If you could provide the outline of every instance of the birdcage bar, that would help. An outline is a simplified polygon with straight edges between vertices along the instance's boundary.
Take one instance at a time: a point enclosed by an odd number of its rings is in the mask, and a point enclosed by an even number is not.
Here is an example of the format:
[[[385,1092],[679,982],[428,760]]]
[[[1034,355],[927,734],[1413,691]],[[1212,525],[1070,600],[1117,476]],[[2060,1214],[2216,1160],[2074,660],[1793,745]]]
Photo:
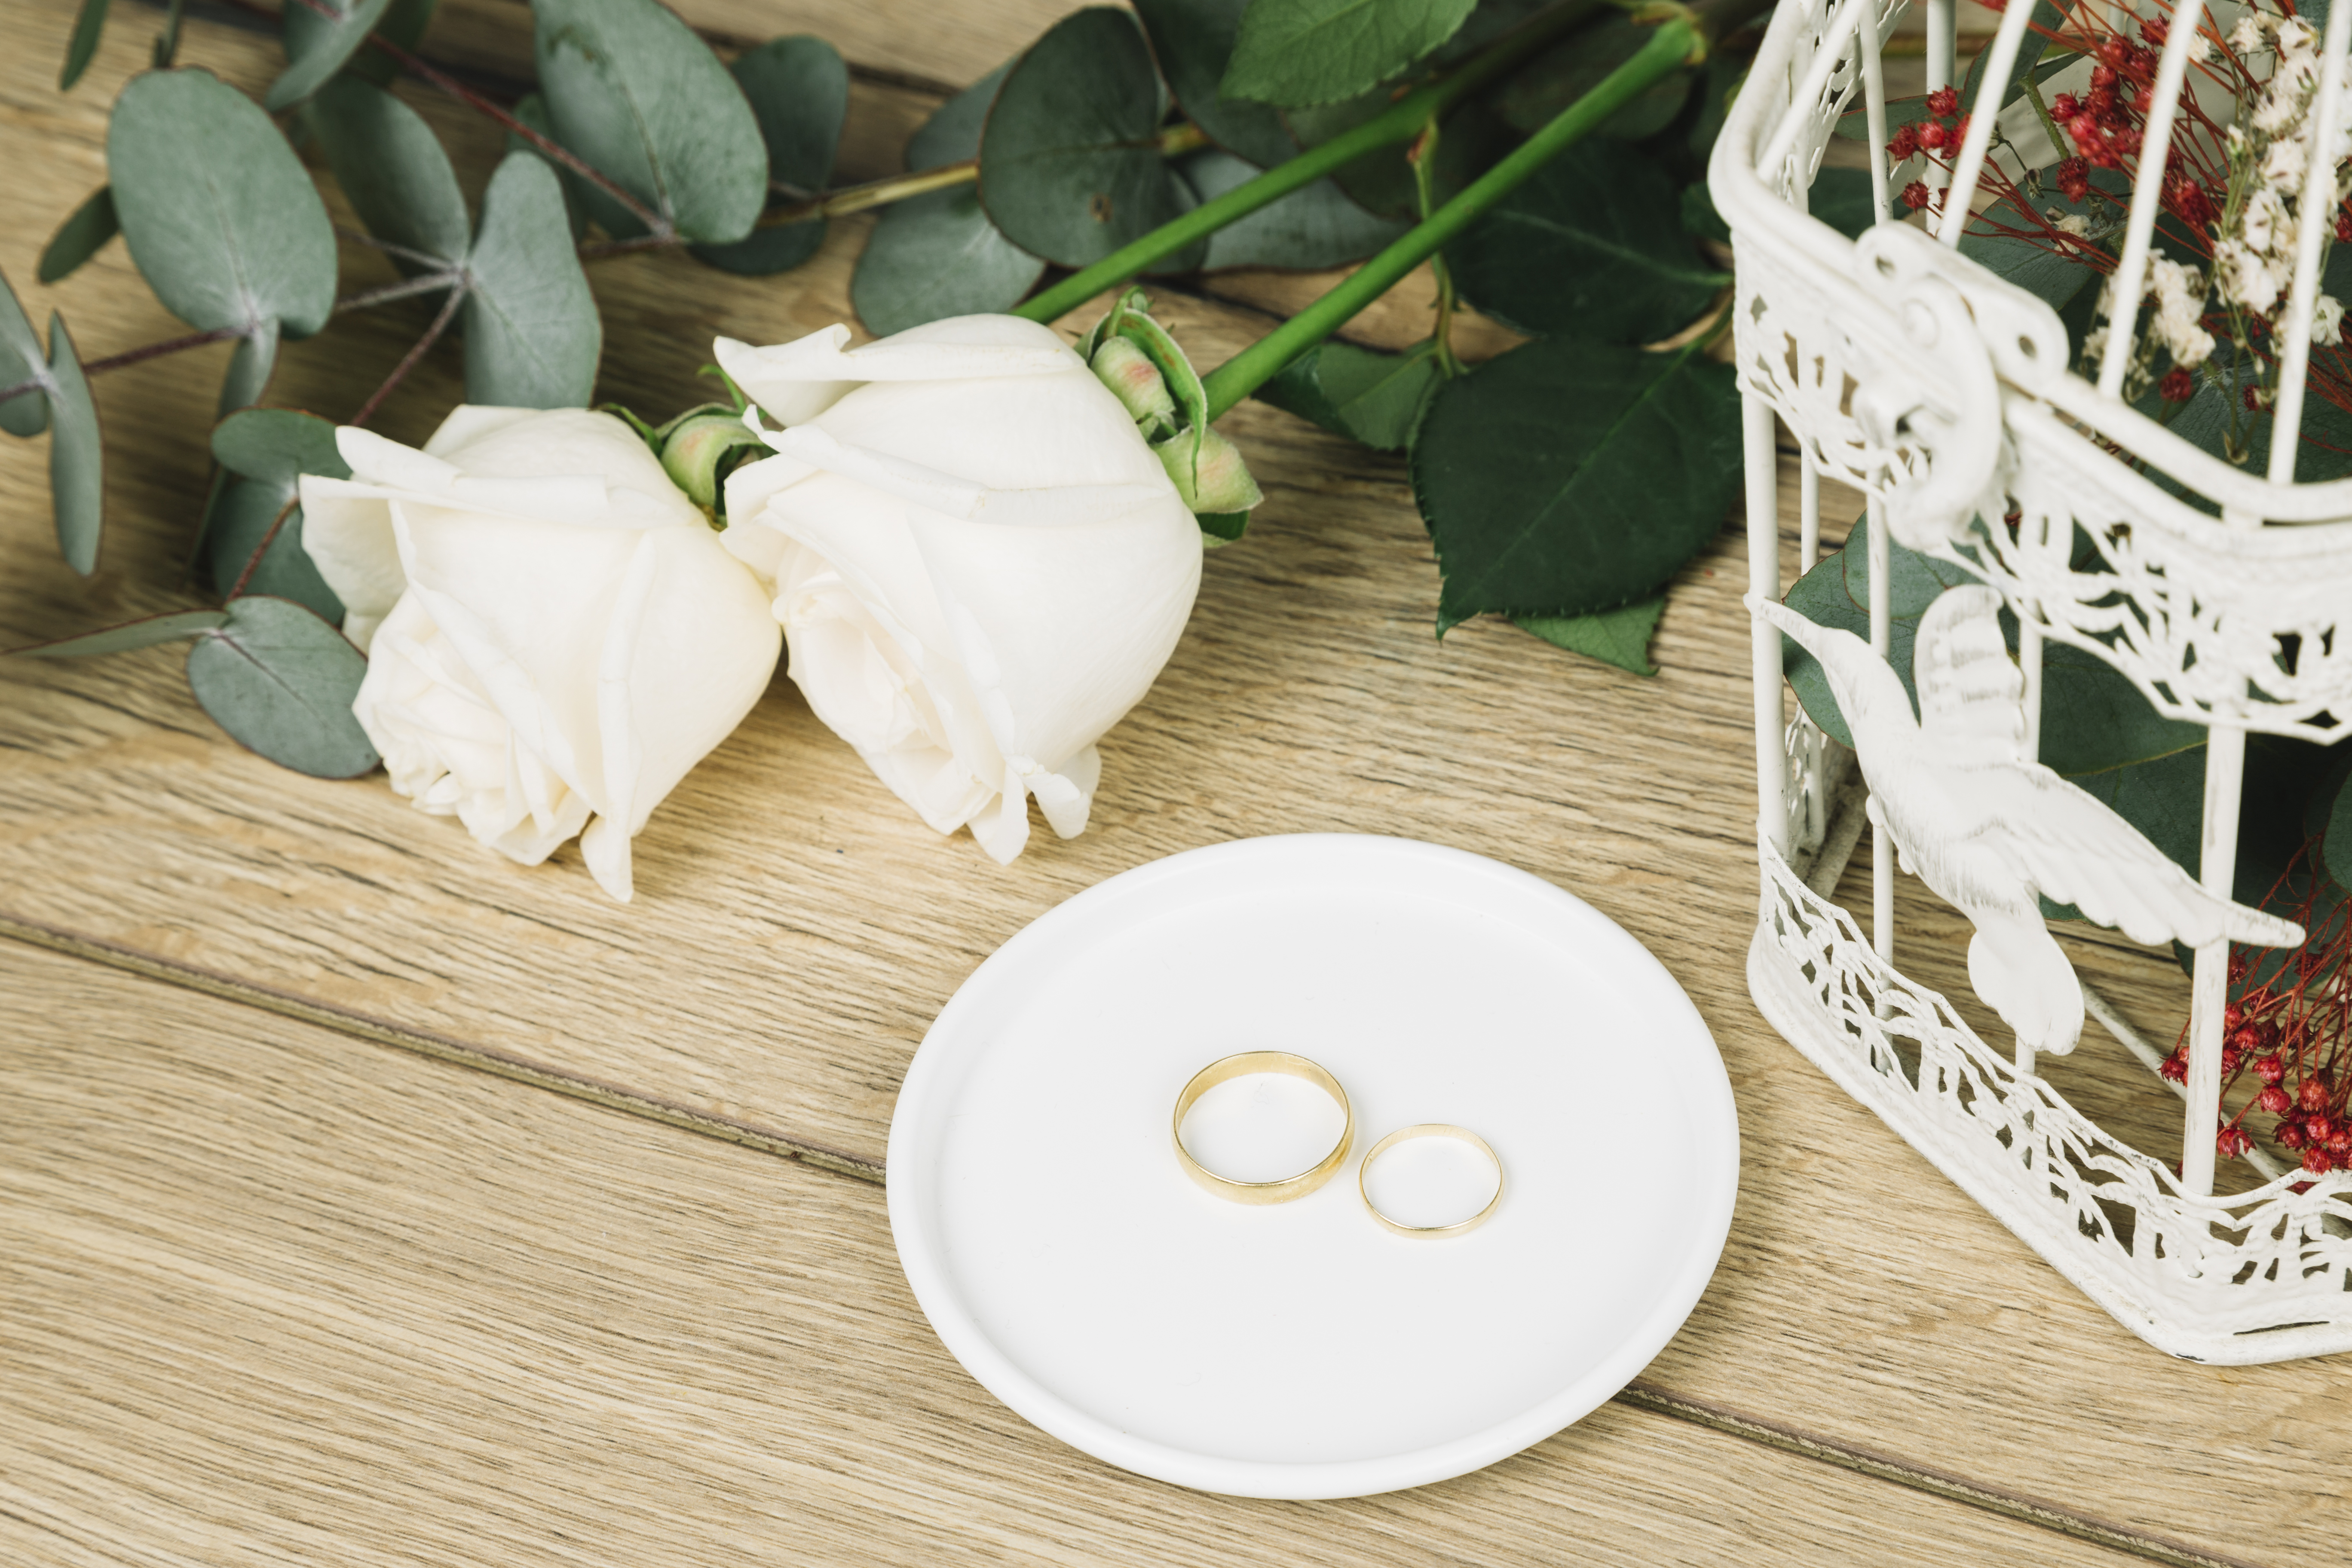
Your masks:
[[[1790,853],[1782,684],[1782,654],[1780,631],[1759,619],[1751,624],[1751,637],[1760,831],[1775,852],[1784,857]],[[1776,416],[1769,401],[1746,393],[1742,404],[1749,591],[1763,598],[1778,599],[1780,593]]]

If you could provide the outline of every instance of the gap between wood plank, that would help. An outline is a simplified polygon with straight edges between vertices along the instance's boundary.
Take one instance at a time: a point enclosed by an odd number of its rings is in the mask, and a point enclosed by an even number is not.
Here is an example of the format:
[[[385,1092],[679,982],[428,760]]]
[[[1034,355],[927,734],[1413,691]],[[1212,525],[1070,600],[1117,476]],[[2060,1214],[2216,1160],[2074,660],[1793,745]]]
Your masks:
[[[404,1026],[46,924],[0,912],[0,936],[369,1041],[475,1070],[882,1186],[886,1172],[883,1163],[493,1049]],[[2178,1568],[2260,1568],[2256,1564],[2105,1521],[2083,1512],[1636,1381],[1613,1396],[1616,1402],[1651,1414],[1667,1416]]]

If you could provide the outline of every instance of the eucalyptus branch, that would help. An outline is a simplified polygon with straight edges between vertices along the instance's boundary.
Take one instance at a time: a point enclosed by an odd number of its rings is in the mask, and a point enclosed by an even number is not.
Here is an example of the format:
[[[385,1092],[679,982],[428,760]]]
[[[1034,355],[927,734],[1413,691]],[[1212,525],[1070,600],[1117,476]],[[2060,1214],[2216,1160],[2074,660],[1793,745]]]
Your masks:
[[[762,228],[784,226],[814,219],[837,217],[977,181],[980,173],[977,157],[918,172],[904,174],[814,195],[764,213],[755,226]],[[1161,156],[1173,158],[1208,146],[1208,134],[1188,121],[1161,130],[1150,142]]]
[[[371,31],[364,42],[394,60],[404,69],[485,116],[565,169],[603,190],[655,235],[668,237],[674,233],[670,223],[609,176],[485,98],[378,32]],[[329,20],[340,21],[344,18],[321,0],[289,0],[302,5]]]
[[[388,241],[365,232],[336,225],[332,230],[339,239],[389,255],[420,265],[439,268],[446,265],[446,258]]]
[[[248,329],[240,325],[201,331],[143,345],[81,363],[84,376],[100,374],[192,349],[246,336]],[[441,289],[452,289],[462,294],[462,278],[456,273],[441,272],[347,295],[334,302],[332,315],[364,309]],[[47,375],[39,375],[0,389],[0,403],[42,389],[48,384]]]
[[[1640,94],[1705,50],[1708,35],[1704,19],[1685,12],[1671,16],[1643,48],[1489,171],[1305,310],[1203,378],[1209,418],[1219,417],[1378,298],[1503,197]]]
[[[300,504],[299,493],[288,500],[275,516],[224,599],[233,600],[242,595],[263,559],[289,519]]]
[[[1230,224],[1328,174],[1363,154],[1412,139],[1474,91],[1496,79],[1596,9],[1596,0],[1564,0],[1489,45],[1458,70],[1410,93],[1374,118],[1278,165],[1142,237],[1028,300],[1011,313],[1046,323]]]
[[[423,334],[374,392],[347,423],[353,427],[363,426],[449,326],[467,292],[463,287],[451,287],[441,309]]]

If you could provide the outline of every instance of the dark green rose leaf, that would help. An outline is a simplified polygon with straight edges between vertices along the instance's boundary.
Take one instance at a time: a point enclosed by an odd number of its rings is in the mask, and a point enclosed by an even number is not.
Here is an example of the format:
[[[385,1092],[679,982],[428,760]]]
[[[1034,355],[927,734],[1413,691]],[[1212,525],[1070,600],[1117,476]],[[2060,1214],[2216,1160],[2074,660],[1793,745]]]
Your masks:
[[[369,33],[383,20],[391,0],[318,0],[318,4],[334,14],[331,18],[304,0],[287,0],[284,9],[284,41],[290,66],[271,86],[263,102],[270,112],[281,111],[303,101],[320,89],[362,48]]]
[[[1388,353],[1328,339],[1307,352],[1257,390],[1254,396],[1380,451],[1404,450],[1444,378],[1434,359],[1433,344],[1425,342],[1404,353]]]
[[[1589,141],[1572,145],[1471,226],[1444,252],[1458,289],[1479,310],[1526,333],[1601,342],[1649,342],[1668,337],[1691,322],[1731,279],[1702,259],[1683,224],[1679,197],[1664,171],[1635,149]]]
[[[237,342],[217,401],[216,415],[223,416],[257,402],[266,389],[274,365],[279,337],[279,326],[276,321],[267,321]]]
[[[276,321],[288,337],[307,337],[324,324],[333,306],[337,252],[330,219],[309,175],[268,116],[252,101],[205,71],[182,69],[142,74],[126,86],[113,111],[107,142],[113,202],[131,256],[160,300],[176,315],[201,330],[234,328],[251,333]]]
[[[1662,595],[1616,609],[1572,617],[1515,616],[1512,623],[1544,640],[1570,651],[1585,655],[1647,678],[1658,673],[1646,653],[1665,605],[1665,595]]]
[[[1148,44],[1131,12],[1099,5],[1076,12],[1055,25],[1011,68],[987,116],[979,153],[982,205],[1001,231],[1019,247],[1064,266],[1083,268],[1172,219],[1193,204],[1190,192],[1161,155],[1157,135],[1166,101]],[[1197,268],[1206,245],[1195,244],[1152,270],[1179,272]]]
[[[47,380],[47,362],[38,337],[5,277],[0,277],[0,387]],[[0,403],[0,428],[21,438],[35,436],[48,426],[48,401],[45,391],[27,392]]]
[[[110,187],[101,186],[62,223],[44,250],[37,267],[37,278],[44,286],[58,282],[83,265],[121,231]]]
[[[684,23],[655,0],[540,0],[536,5],[535,57],[543,97],[557,142],[635,195],[688,241],[730,242],[749,235],[765,202],[769,160],[761,128],[735,79]],[[592,216],[609,233],[623,238],[643,233],[643,226],[604,192],[583,186],[582,195]]]
[[[258,563],[252,559],[282,511],[298,498],[299,476],[305,473],[348,479],[350,473],[336,447],[334,425],[315,416],[279,409],[248,409],[224,418],[212,434],[212,453],[225,471],[210,506],[196,552],[199,567],[216,593],[227,594],[252,564],[247,592],[283,597],[302,604],[331,623],[340,623],[344,607],[319,574],[301,542],[302,515],[298,506],[287,514]]]
[[[95,569],[100,550],[103,509],[103,455],[99,418],[87,380],[62,317],[53,311],[50,324],[47,396],[51,427],[50,475],[54,517],[58,543],[66,562],[78,573],[86,576]]]
[[[2074,782],[2128,822],[2159,851],[2194,875],[2200,861],[2205,747],[2201,745],[2143,763],[2119,767],[2076,778]],[[2078,909],[2041,900],[2045,918],[2076,921],[2084,920]],[[2237,895],[2258,906],[2268,890],[2268,878],[2250,893],[2242,879]]]
[[[224,623],[200,636],[186,663],[189,684],[200,705],[234,740],[273,762],[315,777],[352,778],[373,769],[380,759],[351,710],[366,668],[366,660],[337,630],[309,609],[286,600],[249,595],[229,601]]]
[[[224,625],[229,618],[226,611],[195,610],[158,615],[75,637],[9,650],[7,657],[64,658],[92,657],[136,649],[201,634]]]
[[[59,77],[59,91],[69,90],[85,72],[94,55],[102,36],[111,0],[82,0]]]
[[[1370,215],[1328,178],[1302,188],[1229,225],[1212,236],[1202,265],[1206,269],[1260,267],[1309,269],[1340,266],[1372,255],[1405,230],[1403,223]],[[1230,153],[1212,148],[1191,155],[1179,165],[1181,174],[1202,203],[1219,196],[1259,175],[1260,168]]]
[[[1688,351],[1657,356],[1629,348],[1538,341],[1513,350],[1440,388],[1413,440],[1412,468],[1416,498],[1433,537],[1444,577],[1438,629],[1482,613],[1565,617],[1614,609],[1654,594],[1719,531],[1740,483],[1738,402],[1732,370]]]
[[[1181,111],[1219,146],[1264,168],[1285,161],[1299,150],[1276,109],[1265,104],[1223,98],[1220,90],[1248,0],[1135,0],[1162,74]]]
[[[1862,169],[1827,168],[1821,171],[1809,195],[1809,214],[1850,237],[1857,237],[1879,220],[1870,172]]]
[[[388,91],[347,75],[326,84],[307,106],[303,115],[347,199],[371,235],[418,257],[392,253],[394,264],[407,275],[458,265],[467,254],[470,225],[465,198],[442,145],[421,117]]]
[[[2331,789],[2315,796],[2314,815],[2319,816],[2325,864],[2329,875],[2341,886],[2352,889],[2352,769],[2340,766],[2332,770],[2328,780]]]
[[[869,331],[883,336],[935,320],[966,314],[1003,312],[1016,305],[1042,276],[1046,263],[1013,244],[991,222],[972,185],[965,185],[914,197],[886,208],[857,263],[851,285],[854,308]],[[911,171],[934,168],[976,157],[988,110],[1011,67],[1009,62],[942,106],[909,141],[907,162]]]
[[[770,180],[805,195],[816,195],[829,184],[847,104],[849,73],[837,50],[820,37],[799,36],[776,39],[739,58],[730,68],[749,100],[766,144]],[[731,245],[693,247],[697,258],[728,270],[749,275],[768,275],[798,266],[815,254],[827,232],[825,221],[821,218],[760,230]]]
[[[1292,107],[1334,103],[1363,92],[1396,76],[1450,39],[1469,16],[1476,0],[1252,0],[1244,11],[1222,88],[1223,96]]]
[[[1533,133],[1633,58],[1654,37],[1655,27],[1634,22],[1623,12],[1610,10],[1575,31],[1511,76],[1494,100],[1502,119],[1520,133]],[[1679,114],[1690,89],[1693,73],[1685,69],[1670,74],[1612,114],[1596,132],[1611,139],[1641,140],[1664,129]]]
[[[481,225],[467,263],[468,289],[465,308],[467,398],[474,404],[534,407],[585,406],[592,395],[601,351],[601,321],[572,238],[561,187],[550,165],[536,156],[509,153],[497,169],[484,195]]]

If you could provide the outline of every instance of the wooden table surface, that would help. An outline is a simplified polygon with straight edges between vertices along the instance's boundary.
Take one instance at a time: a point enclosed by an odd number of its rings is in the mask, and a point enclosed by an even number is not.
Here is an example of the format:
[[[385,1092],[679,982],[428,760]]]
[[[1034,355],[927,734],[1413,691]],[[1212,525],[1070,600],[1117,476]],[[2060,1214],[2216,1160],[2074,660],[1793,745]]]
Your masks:
[[[1245,544],[1212,554],[1193,623],[1153,694],[1110,738],[1092,826],[1068,844],[1041,834],[1011,868],[925,829],[815,720],[784,678],[638,840],[635,904],[606,900],[570,852],[524,871],[366,780],[313,782],[243,752],[194,707],[171,647],[93,662],[0,662],[0,1560],[11,1563],[1159,1562],[1752,1563],[2352,1561],[2352,1369],[2339,1360],[2220,1370],[2165,1359],[2093,1306],[1761,1025],[1742,979],[1755,896],[1742,547],[1736,523],[1674,586],[1648,681],[1559,653],[1498,622],[1431,637],[1436,572],[1401,467],[1250,404],[1228,419],[1269,495]],[[1647,942],[1690,993],[1724,1050],[1742,1113],[1742,1190],[1724,1264],[1685,1330],[1623,1397],[1489,1470],[1399,1495],[1315,1505],[1233,1501],[1130,1478],[1038,1434],[976,1385],[932,1336],[898,1271],[878,1180],[896,1086],[930,1017],[986,952],[1070,893],[1157,856],[1244,836],[1314,829],[1411,835],[1500,858],[1573,889]],[[44,443],[0,442],[0,644],[14,646],[188,603],[179,574],[205,489],[204,419],[226,355],[207,349],[100,381],[111,458],[108,556],[96,579],[74,579],[47,543]],[[0,153],[12,171],[0,262],[37,321],[62,308],[88,357],[173,333],[118,244],[55,289],[33,282],[40,245],[103,174],[105,107],[142,60],[161,12],[126,0],[84,85],[55,91],[71,5],[48,0],[0,11]],[[690,0],[680,11],[721,40],[812,30],[835,39],[857,68],[842,178],[883,174],[928,109],[1035,35],[1065,0]],[[686,404],[714,331],[772,342],[849,317],[846,282],[868,222],[850,219],[799,272],[749,281],[656,254],[593,264],[608,329],[602,393],[654,411]],[[423,306],[384,310],[287,352],[270,402],[348,414],[425,321]],[[1161,293],[1195,359],[1214,363],[1323,280],[1261,275]],[[2171,1097],[2102,1037],[2061,1067],[2063,1091],[2149,1148],[2178,1136]],[[426,52],[495,87],[528,73],[529,15],[515,0],[445,0]],[[2069,938],[2084,968],[2151,1034],[2176,1032],[2188,992],[2168,959],[2113,940]],[[280,58],[265,22],[194,5],[181,58],[256,89]],[[453,355],[436,354],[381,416],[387,434],[419,440],[460,390]],[[429,91],[401,89],[446,135],[477,191],[499,138]],[[1356,329],[1374,342],[1418,335],[1425,296],[1410,286]],[[1904,954],[1919,977],[1965,994],[1955,943]],[[1948,938],[1958,921],[1906,879],[1905,928]],[[1657,1158],[1675,1156],[1674,1107],[1656,1105]],[[374,280],[381,261],[352,251],[346,287]],[[1866,904],[1864,856],[1840,893]]]

